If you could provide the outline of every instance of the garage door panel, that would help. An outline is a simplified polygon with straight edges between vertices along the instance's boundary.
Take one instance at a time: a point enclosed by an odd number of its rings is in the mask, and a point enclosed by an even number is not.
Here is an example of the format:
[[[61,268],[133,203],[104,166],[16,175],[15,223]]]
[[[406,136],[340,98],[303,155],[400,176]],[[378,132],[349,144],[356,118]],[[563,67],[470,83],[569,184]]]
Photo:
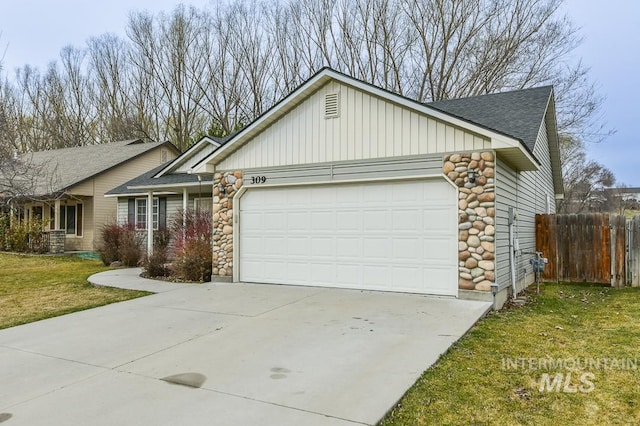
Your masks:
[[[394,230],[399,231],[408,231],[415,232],[416,229],[423,229],[423,215],[421,210],[415,209],[398,209],[393,211],[393,221],[392,225]]]
[[[360,258],[362,255],[362,239],[357,236],[353,236],[349,237],[336,237],[336,245],[335,247],[336,253],[340,258],[346,258],[348,261],[351,258]]]
[[[450,238],[442,237],[432,237],[422,241],[423,253],[424,258],[430,259],[430,263],[439,264],[447,264],[451,259],[450,252],[457,251],[457,247],[452,243]]]
[[[399,261],[404,262],[409,262],[414,264],[419,263],[424,258],[423,253],[423,243],[421,239],[416,237],[408,238],[398,237],[391,240],[392,248],[392,261],[395,262]]]
[[[341,286],[350,287],[354,288],[359,286],[362,281],[362,266],[358,264],[341,263],[336,265],[336,275],[337,279]]]
[[[361,227],[361,222],[362,220],[360,211],[355,210],[340,210],[335,212],[336,220],[336,228],[340,231],[359,231]]]
[[[423,267],[412,267],[408,266],[404,267],[400,266],[391,266],[392,285],[396,287],[400,287],[405,286],[409,283],[419,283],[423,281]]]
[[[311,249],[311,253],[310,253],[313,257],[321,259],[322,258],[333,259],[335,255],[335,237],[316,237],[312,239]]]
[[[390,212],[385,209],[378,209],[376,210],[366,210],[361,212],[362,216],[363,230],[368,232],[371,231],[388,232],[388,226],[391,220]]]
[[[306,262],[288,262],[286,265],[288,275],[292,281],[298,284],[303,284],[308,283],[310,277],[309,268],[309,264]]]
[[[309,223],[309,216],[308,212],[303,211],[299,212],[293,211],[283,212],[281,214],[285,214],[287,219],[286,222],[286,226],[283,226],[284,229],[293,230],[305,231],[308,227]],[[240,226],[244,227],[244,223]]]
[[[336,219],[334,211],[324,210],[326,211],[315,211],[311,212],[311,225],[314,231],[326,231],[335,232],[336,226]]]
[[[457,295],[457,195],[455,189],[444,181],[399,181],[381,183],[250,189],[240,198],[240,224],[239,265],[241,281],[308,285],[452,295]]]
[[[316,283],[321,286],[332,286],[332,284],[336,282],[335,267],[334,263],[323,263],[318,261],[313,263],[310,268],[311,272],[311,282]]]
[[[390,244],[391,239],[386,237],[380,237],[376,238],[370,237],[364,237],[363,240],[363,258],[371,260],[375,260],[381,262],[387,262],[391,255]]]
[[[451,231],[456,229],[457,222],[452,224],[450,216],[451,214],[451,207],[445,208],[431,205],[429,211],[423,211],[422,214],[423,223],[427,226],[424,227],[433,232],[439,232],[446,233],[448,236]]]
[[[310,238],[305,236],[301,236],[297,237],[293,236],[288,236],[286,242],[287,254],[291,256],[300,254],[305,253],[309,250],[310,244]]]

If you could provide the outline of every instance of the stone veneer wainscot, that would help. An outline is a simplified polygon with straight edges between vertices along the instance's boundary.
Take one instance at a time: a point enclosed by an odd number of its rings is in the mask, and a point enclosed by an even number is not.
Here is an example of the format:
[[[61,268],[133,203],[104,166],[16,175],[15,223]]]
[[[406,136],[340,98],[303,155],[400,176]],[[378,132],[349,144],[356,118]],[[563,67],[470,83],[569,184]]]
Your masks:
[[[459,188],[458,210],[459,218],[458,223],[459,289],[489,291],[495,280],[495,195],[494,179],[495,173],[494,152],[478,152],[451,154],[445,157],[443,170],[445,175]],[[470,182],[468,176],[468,170],[473,170],[476,176],[475,183]]]
[[[232,206],[233,198],[237,192],[242,186],[242,171],[215,173],[213,184],[213,225],[214,229],[213,236],[213,276],[233,276],[233,211]]]

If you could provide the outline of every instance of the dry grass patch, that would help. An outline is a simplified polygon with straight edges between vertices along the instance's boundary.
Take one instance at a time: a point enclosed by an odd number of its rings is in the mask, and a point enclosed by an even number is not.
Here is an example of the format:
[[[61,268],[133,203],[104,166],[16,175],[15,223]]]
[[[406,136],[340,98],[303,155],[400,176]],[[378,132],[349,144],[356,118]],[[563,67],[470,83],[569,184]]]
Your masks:
[[[81,259],[74,257],[54,257],[0,254],[0,329],[6,328],[43,319],[139,297],[150,293],[110,288],[94,287],[88,283],[87,278],[91,275],[108,269],[98,261]]]
[[[523,307],[495,312],[481,322],[442,357],[434,367],[426,371],[381,424],[385,426],[450,424],[479,425],[501,424],[508,425],[556,425],[561,424],[606,425],[640,424],[640,351],[640,289],[615,289],[593,285],[546,284],[539,296],[532,294],[532,301]],[[562,374],[562,383],[550,391],[547,385],[540,389],[544,373],[552,380],[556,374]],[[615,364],[618,360],[629,361],[624,367]],[[569,374],[571,381],[564,385]],[[581,381],[582,377],[593,386]]]

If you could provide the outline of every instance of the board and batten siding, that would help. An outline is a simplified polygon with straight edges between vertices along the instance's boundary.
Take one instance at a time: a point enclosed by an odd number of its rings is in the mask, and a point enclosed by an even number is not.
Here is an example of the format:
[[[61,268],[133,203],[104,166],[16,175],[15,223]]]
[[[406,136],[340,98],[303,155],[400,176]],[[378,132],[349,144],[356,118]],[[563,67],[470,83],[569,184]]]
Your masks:
[[[534,278],[530,259],[534,258],[535,246],[535,215],[541,213],[555,213],[555,195],[546,125],[543,121],[540,128],[534,150],[534,155],[541,163],[538,171],[529,171],[516,173],[511,167],[499,159],[497,163],[496,180],[496,230],[497,238],[496,245],[497,271],[496,277],[499,287],[510,285],[511,281],[509,266],[508,214],[508,206],[514,207],[517,212],[517,218],[514,229],[515,236],[518,240],[520,251],[516,257],[516,279],[519,289],[532,282]]]
[[[321,88],[236,151],[216,165],[217,170],[242,170],[256,168],[362,160],[393,157],[401,157],[460,151],[478,151],[490,149],[490,141],[470,132],[434,119],[426,115],[377,97],[333,80]],[[339,116],[335,118],[325,118],[324,109],[325,96],[329,93],[339,93]]]

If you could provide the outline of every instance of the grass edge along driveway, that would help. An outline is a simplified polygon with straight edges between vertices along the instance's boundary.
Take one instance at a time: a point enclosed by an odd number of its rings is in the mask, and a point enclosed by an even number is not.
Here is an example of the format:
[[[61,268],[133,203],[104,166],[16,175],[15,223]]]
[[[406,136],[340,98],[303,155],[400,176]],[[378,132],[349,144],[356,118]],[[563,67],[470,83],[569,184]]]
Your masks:
[[[61,315],[140,297],[150,293],[145,292],[92,286],[86,279],[91,275],[108,269],[99,261],[82,259],[71,256],[45,256],[19,255],[0,253],[0,329],[11,327]]]
[[[544,284],[540,295],[527,291],[532,300],[523,307],[514,307],[491,313],[450,349],[431,369],[427,370],[382,422],[381,426],[450,424],[499,425],[617,425],[640,424],[640,288],[615,289],[598,285]]]

